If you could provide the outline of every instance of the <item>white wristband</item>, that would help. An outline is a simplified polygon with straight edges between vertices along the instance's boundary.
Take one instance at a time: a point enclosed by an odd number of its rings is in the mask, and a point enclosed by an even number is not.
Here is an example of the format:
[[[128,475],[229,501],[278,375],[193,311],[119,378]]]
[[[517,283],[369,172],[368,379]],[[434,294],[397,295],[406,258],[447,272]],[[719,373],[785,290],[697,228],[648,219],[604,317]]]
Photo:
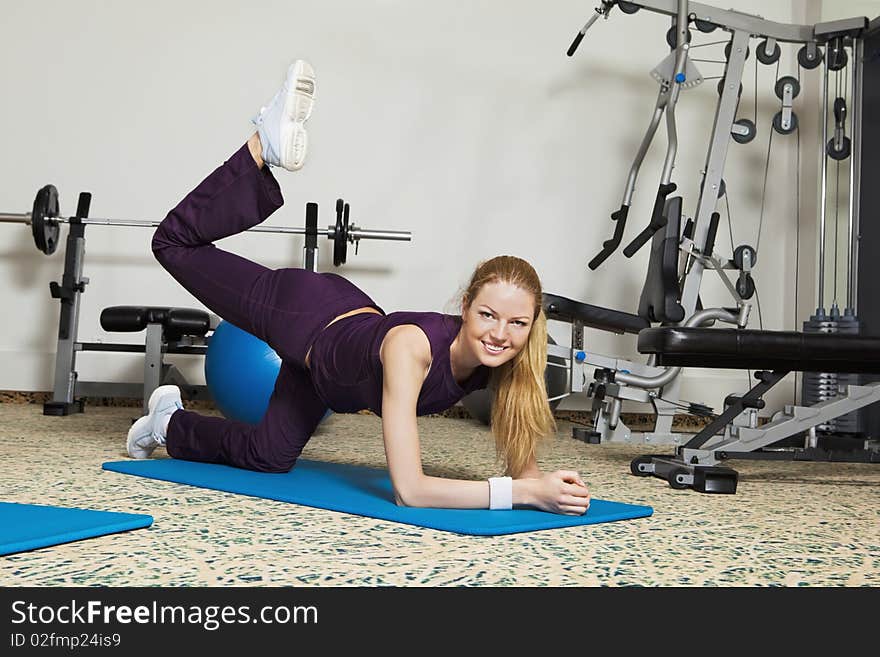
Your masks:
[[[490,499],[489,506],[490,510],[503,510],[512,509],[512,478],[508,476],[506,477],[496,477],[488,479],[490,490]]]

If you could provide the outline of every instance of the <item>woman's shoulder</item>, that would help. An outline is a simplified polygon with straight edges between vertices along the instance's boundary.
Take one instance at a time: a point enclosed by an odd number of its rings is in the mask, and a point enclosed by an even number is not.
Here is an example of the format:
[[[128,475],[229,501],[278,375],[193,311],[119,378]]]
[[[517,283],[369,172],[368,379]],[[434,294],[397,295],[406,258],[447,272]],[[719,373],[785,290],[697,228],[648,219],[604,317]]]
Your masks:
[[[386,334],[386,340],[392,340],[396,342],[407,343],[415,343],[422,342],[427,343],[427,337],[424,331],[418,324],[412,323],[401,323],[390,327]]]
[[[391,327],[386,333],[381,345],[380,356],[384,361],[389,352],[402,356],[408,356],[423,360],[429,361],[431,357],[431,347],[429,337],[419,325],[410,323],[403,323]]]

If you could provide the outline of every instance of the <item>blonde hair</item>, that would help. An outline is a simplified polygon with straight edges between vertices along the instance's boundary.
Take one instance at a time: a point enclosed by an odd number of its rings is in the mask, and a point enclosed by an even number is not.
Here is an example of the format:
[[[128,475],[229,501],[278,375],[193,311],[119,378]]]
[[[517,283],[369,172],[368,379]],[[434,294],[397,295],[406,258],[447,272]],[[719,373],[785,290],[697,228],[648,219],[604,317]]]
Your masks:
[[[501,255],[480,263],[475,270],[462,297],[462,311],[466,312],[482,288],[488,284],[502,282],[511,284],[533,295],[535,302],[533,320],[526,347],[510,361],[492,370],[489,385],[492,396],[491,425],[497,454],[505,463],[508,475],[519,476],[535,453],[540,440],[555,432],[556,425],[547,397],[545,381],[545,371],[547,363],[547,324],[542,305],[542,287],[537,272],[526,260],[513,256]]]

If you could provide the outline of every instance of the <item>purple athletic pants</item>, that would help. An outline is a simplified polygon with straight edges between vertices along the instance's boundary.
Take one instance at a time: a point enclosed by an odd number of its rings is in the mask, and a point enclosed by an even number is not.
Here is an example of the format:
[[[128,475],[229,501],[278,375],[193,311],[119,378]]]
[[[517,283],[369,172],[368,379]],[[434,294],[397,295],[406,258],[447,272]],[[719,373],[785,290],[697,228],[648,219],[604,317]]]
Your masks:
[[[155,232],[151,250],[164,268],[205,306],[220,317],[268,343],[283,361],[266,413],[257,426],[182,410],[174,413],[168,426],[166,445],[168,453],[175,458],[224,464],[266,472],[285,472],[290,470],[328,408],[316,393],[304,359],[319,332],[339,314],[375,303],[349,281],[333,273],[318,274],[304,269],[270,269],[214,246],[213,241],[242,232],[262,222],[283,204],[282,192],[268,167],[258,168],[246,144],[187,195],[165,218]]]

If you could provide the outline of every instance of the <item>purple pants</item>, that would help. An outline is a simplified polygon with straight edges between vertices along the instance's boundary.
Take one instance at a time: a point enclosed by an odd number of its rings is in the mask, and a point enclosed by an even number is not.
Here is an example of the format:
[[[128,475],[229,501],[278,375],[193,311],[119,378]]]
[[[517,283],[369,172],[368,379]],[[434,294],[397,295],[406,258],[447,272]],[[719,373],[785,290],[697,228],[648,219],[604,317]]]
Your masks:
[[[283,472],[290,470],[328,408],[316,393],[304,359],[319,332],[336,317],[357,308],[376,305],[371,299],[347,280],[333,273],[316,273],[302,269],[270,269],[213,246],[213,241],[245,231],[266,219],[284,203],[279,186],[267,166],[259,170],[246,145],[190,192],[165,218],[155,232],[151,250],[164,268],[199,301],[218,316],[268,343],[282,359],[280,371],[264,418],[256,425],[184,411],[174,412],[168,427],[166,445],[168,453],[175,458],[225,464],[258,471]]]

